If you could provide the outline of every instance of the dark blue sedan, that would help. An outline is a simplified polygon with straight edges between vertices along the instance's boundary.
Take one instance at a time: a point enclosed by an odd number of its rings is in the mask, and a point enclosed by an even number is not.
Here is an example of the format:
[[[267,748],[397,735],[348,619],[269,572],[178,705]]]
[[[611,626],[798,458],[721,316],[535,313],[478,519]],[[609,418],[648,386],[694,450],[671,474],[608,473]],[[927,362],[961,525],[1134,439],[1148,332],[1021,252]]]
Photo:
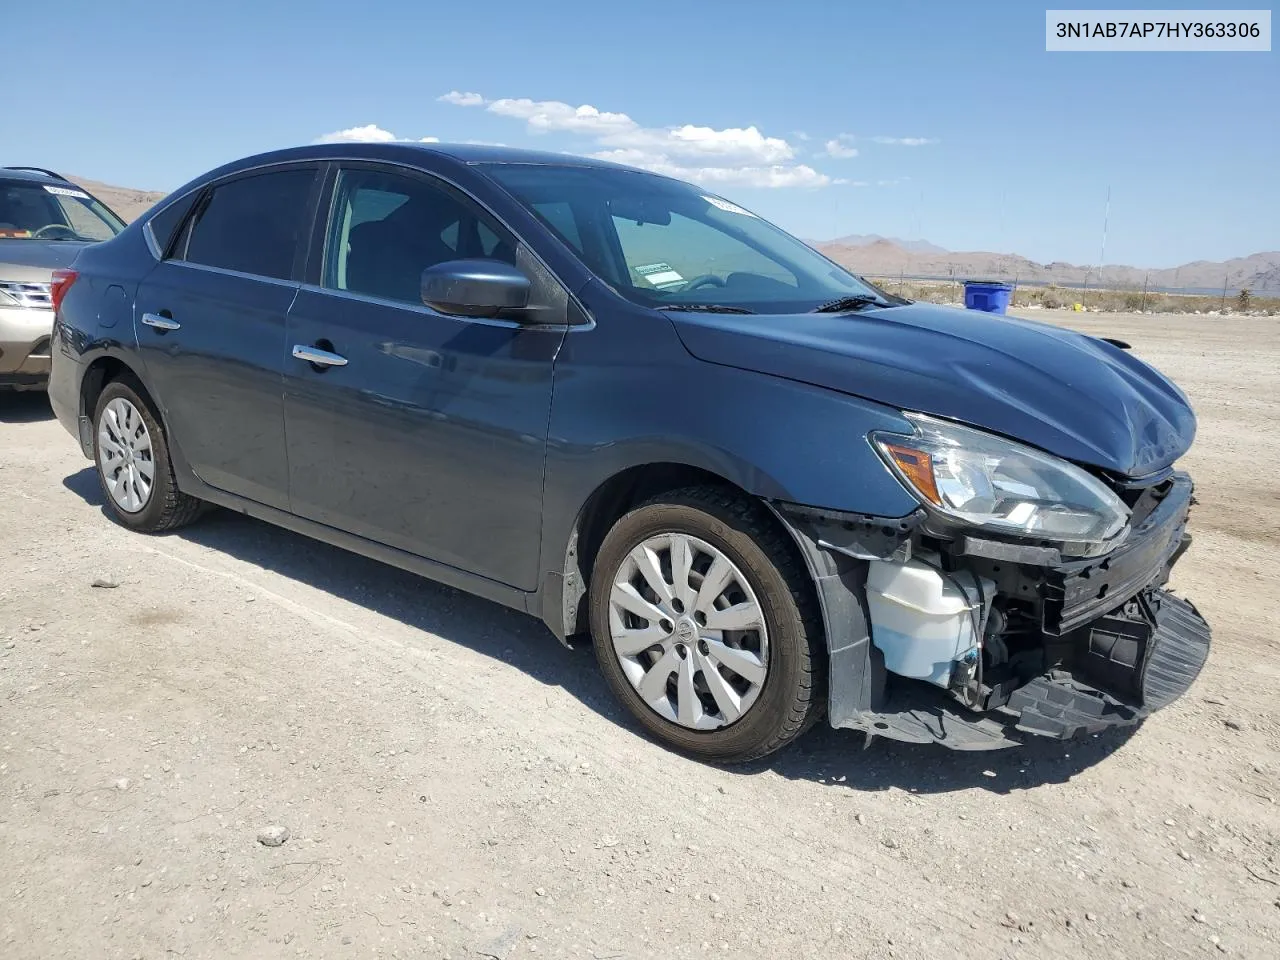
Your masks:
[[[779,749],[817,720],[896,739],[976,750],[1009,745],[1033,734],[1062,738],[1138,721],[1188,688],[1208,655],[1209,629],[1192,605],[1163,588],[1186,545],[1192,481],[1174,467],[1193,439],[1196,421],[1182,392],[1114,343],[1014,318],[908,302],[879,290],[733,202],[688,183],[593,160],[504,149],[395,143],[301,147],[234,162],[185,185],[114,239],[87,248],[54,280],[55,326],[50,396],[58,416],[95,464],[113,518],[141,533],[174,529],[219,504],[538,615],[562,642],[589,635],[611,688],[647,730],[675,748],[717,762],[743,761]]]

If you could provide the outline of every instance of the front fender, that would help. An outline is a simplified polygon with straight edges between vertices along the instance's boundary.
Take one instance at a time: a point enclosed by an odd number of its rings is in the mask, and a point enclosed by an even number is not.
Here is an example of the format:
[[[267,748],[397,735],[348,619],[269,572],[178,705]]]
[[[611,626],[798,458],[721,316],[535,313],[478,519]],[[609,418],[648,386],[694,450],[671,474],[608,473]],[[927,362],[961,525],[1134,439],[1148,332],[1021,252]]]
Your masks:
[[[687,372],[658,377],[650,367],[615,368],[607,372],[608,383],[591,383],[583,376],[557,381],[548,446],[546,510],[553,516],[574,515],[594,489],[615,473],[637,465],[669,462],[686,464],[711,471],[756,496],[838,511],[904,517],[919,505],[875,453],[867,437],[872,430],[912,433],[912,425],[896,410],[844,394],[762,374],[692,361]]]
[[[761,499],[883,517],[905,517],[919,506],[877,456],[866,436],[873,430],[911,432],[911,425],[897,410],[837,392],[776,377],[699,361],[682,350],[664,353],[651,342],[642,354],[656,358],[651,363],[635,362],[588,365],[575,362],[572,346],[565,366],[558,365],[548,442],[541,551],[545,595],[539,601],[543,618],[559,634],[566,562],[583,508],[603,485],[631,468],[657,464],[693,467],[714,475]]]

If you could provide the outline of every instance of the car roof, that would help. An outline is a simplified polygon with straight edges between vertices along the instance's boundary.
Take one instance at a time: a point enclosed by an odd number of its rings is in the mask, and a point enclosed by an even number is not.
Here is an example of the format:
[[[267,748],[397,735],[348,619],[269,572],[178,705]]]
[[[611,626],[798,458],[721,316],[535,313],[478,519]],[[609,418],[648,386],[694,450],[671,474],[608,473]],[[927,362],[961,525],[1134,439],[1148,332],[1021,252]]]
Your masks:
[[[66,178],[51,171],[45,171],[38,168],[16,167],[0,167],[0,179],[26,181],[50,184],[65,184],[69,182]]]
[[[644,172],[632,167],[578,155],[515,148],[498,145],[430,142],[340,142],[286,148],[256,155],[225,165],[219,172],[274,163],[322,159],[383,159],[412,164],[424,160],[424,154],[449,158],[463,164],[500,163],[586,167]]]

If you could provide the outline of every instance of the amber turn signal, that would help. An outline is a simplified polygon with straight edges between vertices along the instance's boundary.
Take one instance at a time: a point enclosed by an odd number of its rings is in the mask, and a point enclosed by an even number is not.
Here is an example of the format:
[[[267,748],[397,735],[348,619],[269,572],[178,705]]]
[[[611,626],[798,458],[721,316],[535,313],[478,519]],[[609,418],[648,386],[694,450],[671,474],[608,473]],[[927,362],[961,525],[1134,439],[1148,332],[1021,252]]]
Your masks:
[[[882,447],[905,477],[926,500],[940,506],[942,502],[935,482],[931,457],[928,453],[889,443],[881,443]]]

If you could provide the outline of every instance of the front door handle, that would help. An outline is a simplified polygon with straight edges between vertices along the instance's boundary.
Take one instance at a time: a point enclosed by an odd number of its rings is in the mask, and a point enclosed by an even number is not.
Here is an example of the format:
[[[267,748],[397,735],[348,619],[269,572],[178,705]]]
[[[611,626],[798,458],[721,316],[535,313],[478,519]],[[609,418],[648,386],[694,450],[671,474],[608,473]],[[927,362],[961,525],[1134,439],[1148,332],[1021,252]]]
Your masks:
[[[153,313],[144,313],[141,318],[142,323],[162,331],[180,330],[181,324],[169,317]]]
[[[321,367],[344,366],[348,363],[347,358],[336,353],[314,346],[295,344],[292,349],[292,357]]]

